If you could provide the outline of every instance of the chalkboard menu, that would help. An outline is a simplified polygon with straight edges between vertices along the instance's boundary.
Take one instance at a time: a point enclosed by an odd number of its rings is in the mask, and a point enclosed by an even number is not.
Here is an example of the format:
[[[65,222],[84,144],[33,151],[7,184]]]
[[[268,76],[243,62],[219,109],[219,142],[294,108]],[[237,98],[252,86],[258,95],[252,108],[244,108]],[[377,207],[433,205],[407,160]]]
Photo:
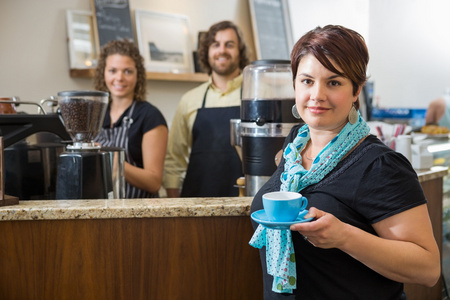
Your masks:
[[[289,15],[288,5],[286,0],[249,0],[255,41],[258,59],[278,59],[289,60],[292,46],[292,33]]]
[[[94,18],[94,25],[100,47],[112,40],[124,39],[135,40],[132,26],[130,10],[128,0],[92,0],[92,7]]]

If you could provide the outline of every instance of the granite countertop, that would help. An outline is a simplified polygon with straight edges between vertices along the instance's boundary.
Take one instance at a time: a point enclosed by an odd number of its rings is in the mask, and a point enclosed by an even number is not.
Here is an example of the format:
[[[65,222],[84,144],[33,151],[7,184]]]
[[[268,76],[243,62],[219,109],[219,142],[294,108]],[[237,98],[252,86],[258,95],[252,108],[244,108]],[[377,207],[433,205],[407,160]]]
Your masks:
[[[53,220],[76,219],[97,219],[130,218],[169,217],[197,217],[220,216],[249,216],[252,197],[228,197],[224,198],[165,198],[143,199],[119,199],[107,200],[103,199],[95,200],[53,200],[31,201],[20,201],[18,205],[6,206],[0,207],[0,221],[23,220]],[[418,177],[420,182],[427,181],[443,177],[448,174],[448,167],[434,167],[429,170],[417,170]]]
[[[20,201],[19,205],[8,206],[0,207],[0,221],[19,220],[52,220],[75,219],[97,219],[130,218],[169,217],[194,217],[217,216],[249,216],[252,197],[229,197],[225,198],[163,198],[141,199],[114,199],[108,200],[104,199],[94,200],[53,200],[31,201]]]

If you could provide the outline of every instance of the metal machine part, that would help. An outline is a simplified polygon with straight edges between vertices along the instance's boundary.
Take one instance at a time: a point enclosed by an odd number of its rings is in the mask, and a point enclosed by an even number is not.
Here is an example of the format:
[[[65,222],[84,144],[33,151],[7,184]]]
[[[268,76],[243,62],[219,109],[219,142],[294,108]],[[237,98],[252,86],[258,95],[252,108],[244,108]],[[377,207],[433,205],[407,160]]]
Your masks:
[[[5,192],[9,195],[17,196],[21,200],[48,200],[55,199],[56,179],[58,157],[64,150],[64,145],[56,143],[39,144],[31,145],[24,142],[16,144],[4,149],[5,173]]]
[[[44,114],[40,115],[22,114],[8,114],[0,116],[0,135],[2,135],[4,139],[4,146],[7,147],[22,141],[27,138],[36,133],[47,132],[55,134],[63,140],[70,140],[70,137],[57,114]]]
[[[249,123],[243,122],[241,125],[242,149],[244,162],[243,169],[245,176],[271,176],[277,167],[275,163],[275,156],[282,148],[284,142],[286,137],[289,133],[291,128],[297,124],[289,123],[267,123],[263,126],[259,126],[254,123]]]
[[[102,147],[101,150],[109,154],[111,166],[112,183],[113,193],[113,198],[118,199],[125,198],[125,176],[124,172],[125,152],[125,148],[115,147]]]
[[[63,152],[65,147],[64,140],[71,139],[57,114],[47,114],[38,103],[20,101],[18,97],[0,97],[3,99],[7,98],[11,100],[1,100],[2,104],[14,105],[14,113],[1,114],[0,119],[0,133],[3,137],[4,145],[4,168],[5,174],[4,178],[5,192],[9,195],[17,197],[21,200],[54,199],[55,195],[57,166],[58,156]],[[25,114],[15,109],[30,104],[38,106],[38,114]]]
[[[108,199],[113,197],[113,192],[110,157],[108,152],[95,150],[96,151],[67,151],[62,153],[59,158],[58,167],[58,173],[56,189],[56,199]]]

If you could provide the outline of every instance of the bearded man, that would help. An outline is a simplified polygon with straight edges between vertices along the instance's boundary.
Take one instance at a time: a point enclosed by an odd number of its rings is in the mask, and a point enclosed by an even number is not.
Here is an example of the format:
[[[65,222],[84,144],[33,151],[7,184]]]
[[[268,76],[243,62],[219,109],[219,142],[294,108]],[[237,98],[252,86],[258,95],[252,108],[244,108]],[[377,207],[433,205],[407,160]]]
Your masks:
[[[210,76],[207,82],[189,91],[183,95],[177,107],[170,130],[167,153],[165,161],[164,185],[168,197],[217,197],[238,196],[238,189],[234,186],[239,177],[243,176],[242,164],[235,150],[230,144],[230,119],[240,119],[241,92],[242,80],[242,70],[249,62],[246,46],[239,28],[230,21],[222,21],[211,26],[201,39],[198,51],[200,65]]]

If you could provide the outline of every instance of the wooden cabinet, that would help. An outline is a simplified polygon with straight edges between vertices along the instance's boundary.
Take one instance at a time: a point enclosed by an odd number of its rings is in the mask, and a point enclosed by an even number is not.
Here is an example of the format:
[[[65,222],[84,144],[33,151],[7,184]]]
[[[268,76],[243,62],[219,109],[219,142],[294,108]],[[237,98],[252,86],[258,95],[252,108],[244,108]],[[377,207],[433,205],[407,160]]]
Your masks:
[[[150,72],[146,72],[147,80],[153,80],[174,81],[197,82],[206,82],[209,78],[208,74],[204,73],[170,73]],[[95,73],[95,69],[70,69],[70,76],[74,78],[93,78]]]

